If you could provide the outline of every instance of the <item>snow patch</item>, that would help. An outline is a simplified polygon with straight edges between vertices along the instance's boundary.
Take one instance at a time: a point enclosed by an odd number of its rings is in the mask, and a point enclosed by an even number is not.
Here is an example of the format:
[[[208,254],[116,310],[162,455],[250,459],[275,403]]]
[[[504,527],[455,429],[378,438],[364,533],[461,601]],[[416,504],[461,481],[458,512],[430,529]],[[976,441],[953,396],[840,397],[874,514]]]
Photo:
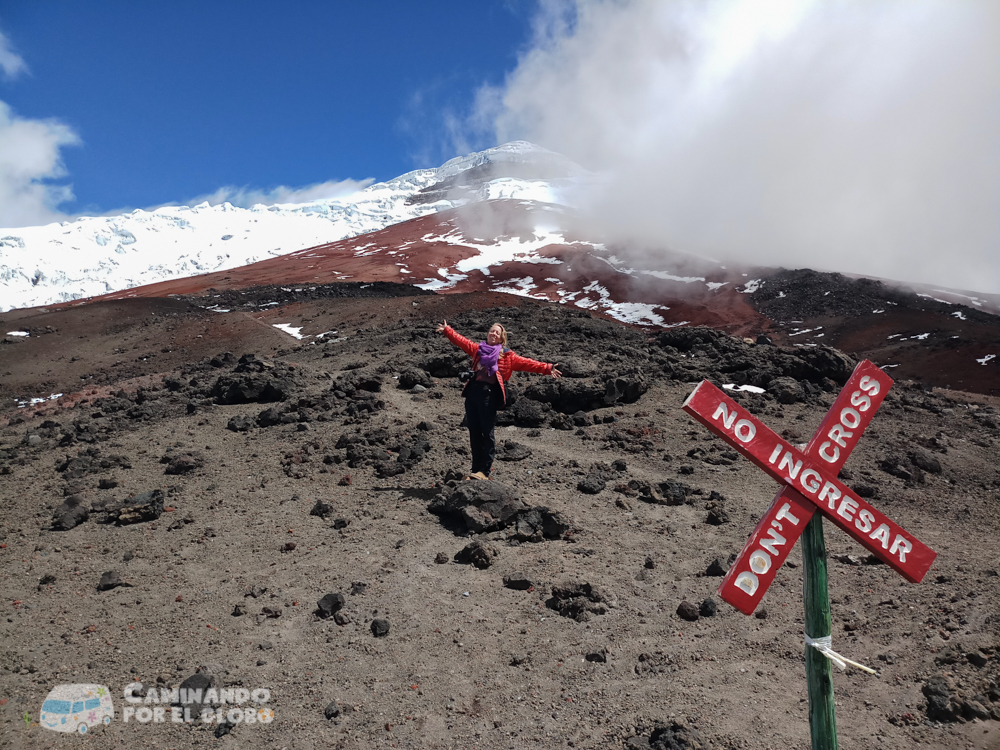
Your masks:
[[[272,326],[281,330],[297,339],[301,339],[306,338],[301,334],[302,326],[296,327],[289,324],[272,324]]]
[[[25,400],[21,400],[15,399],[18,408],[24,408],[42,403],[59,399],[65,394],[61,393],[57,393],[55,394],[51,394],[47,397],[37,397]]]
[[[743,391],[752,393],[761,394],[765,392],[766,389],[751,385],[741,385],[737,386],[734,384],[723,384],[723,388],[727,390]]]

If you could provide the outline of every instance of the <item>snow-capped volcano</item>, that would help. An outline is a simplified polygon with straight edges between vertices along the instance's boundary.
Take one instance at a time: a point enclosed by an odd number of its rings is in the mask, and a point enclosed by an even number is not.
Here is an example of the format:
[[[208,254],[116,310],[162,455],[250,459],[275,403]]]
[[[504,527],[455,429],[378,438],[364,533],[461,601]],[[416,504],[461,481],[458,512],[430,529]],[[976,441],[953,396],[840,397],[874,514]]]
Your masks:
[[[45,226],[0,230],[0,311],[70,301],[166,280],[234,268],[307,248],[380,230],[394,224],[480,200],[502,198],[527,199],[544,203],[567,203],[569,190],[589,173],[565,157],[521,140],[450,160],[439,168],[416,170],[386,182],[377,183],[347,197],[305,203],[239,208],[230,204],[165,207],[151,211],[139,210],[111,217],[89,217]]]

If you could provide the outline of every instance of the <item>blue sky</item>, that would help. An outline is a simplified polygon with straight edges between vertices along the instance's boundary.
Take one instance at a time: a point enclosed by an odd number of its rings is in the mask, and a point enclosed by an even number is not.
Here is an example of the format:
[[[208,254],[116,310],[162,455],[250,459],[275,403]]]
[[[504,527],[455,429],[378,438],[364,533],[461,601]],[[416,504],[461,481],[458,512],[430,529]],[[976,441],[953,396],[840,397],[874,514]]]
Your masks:
[[[249,0],[0,0],[0,227],[28,226],[90,214],[176,203],[297,203],[351,193],[371,179],[380,181],[508,140],[527,139],[604,175],[580,207],[602,236],[652,253],[666,247],[733,262],[833,270],[1000,293],[1000,3],[933,0],[715,0],[384,0],[376,2],[260,2]]]
[[[298,187],[339,180],[388,179],[418,167],[436,166],[461,149],[494,145],[490,136],[458,140],[447,124],[465,118],[481,85],[500,85],[529,41],[535,5],[531,0],[450,0],[356,3],[157,0],[82,2],[72,0],[6,0],[0,7],[0,27],[8,51],[24,63],[0,78],[0,99],[19,120],[56,120],[75,134],[76,142],[62,140],[63,176],[48,183],[70,185],[74,198],[57,206],[66,214],[92,213],[186,201],[229,187],[270,190],[278,186]]]

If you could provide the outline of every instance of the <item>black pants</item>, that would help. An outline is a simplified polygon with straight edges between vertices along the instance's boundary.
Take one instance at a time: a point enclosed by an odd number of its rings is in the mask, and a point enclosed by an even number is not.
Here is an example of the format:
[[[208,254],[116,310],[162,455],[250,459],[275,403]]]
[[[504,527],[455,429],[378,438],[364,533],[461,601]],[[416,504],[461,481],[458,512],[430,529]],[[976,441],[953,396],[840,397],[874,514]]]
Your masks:
[[[498,400],[502,398],[498,385],[482,381],[472,381],[465,392],[465,403],[466,423],[469,430],[472,456],[472,473],[481,472],[489,477],[496,452],[494,431]]]

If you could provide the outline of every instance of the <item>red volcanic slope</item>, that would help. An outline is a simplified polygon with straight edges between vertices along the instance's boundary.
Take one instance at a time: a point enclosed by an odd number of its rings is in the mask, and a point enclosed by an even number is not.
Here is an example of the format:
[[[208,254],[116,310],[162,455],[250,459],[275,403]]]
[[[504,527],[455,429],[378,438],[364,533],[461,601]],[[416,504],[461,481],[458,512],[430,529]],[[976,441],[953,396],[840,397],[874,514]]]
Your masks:
[[[659,326],[706,325],[742,336],[769,330],[770,321],[753,310],[736,287],[745,280],[740,274],[685,256],[644,258],[641,270],[629,269],[602,245],[573,238],[570,216],[548,205],[525,201],[493,200],[396,224],[380,231],[311,248],[226,271],[166,281],[103,295],[90,301],[205,293],[208,289],[225,290],[275,284],[322,284],[340,281],[387,281],[424,285],[441,293],[500,291],[578,306],[625,322]],[[475,239],[482,235],[496,239]]]

